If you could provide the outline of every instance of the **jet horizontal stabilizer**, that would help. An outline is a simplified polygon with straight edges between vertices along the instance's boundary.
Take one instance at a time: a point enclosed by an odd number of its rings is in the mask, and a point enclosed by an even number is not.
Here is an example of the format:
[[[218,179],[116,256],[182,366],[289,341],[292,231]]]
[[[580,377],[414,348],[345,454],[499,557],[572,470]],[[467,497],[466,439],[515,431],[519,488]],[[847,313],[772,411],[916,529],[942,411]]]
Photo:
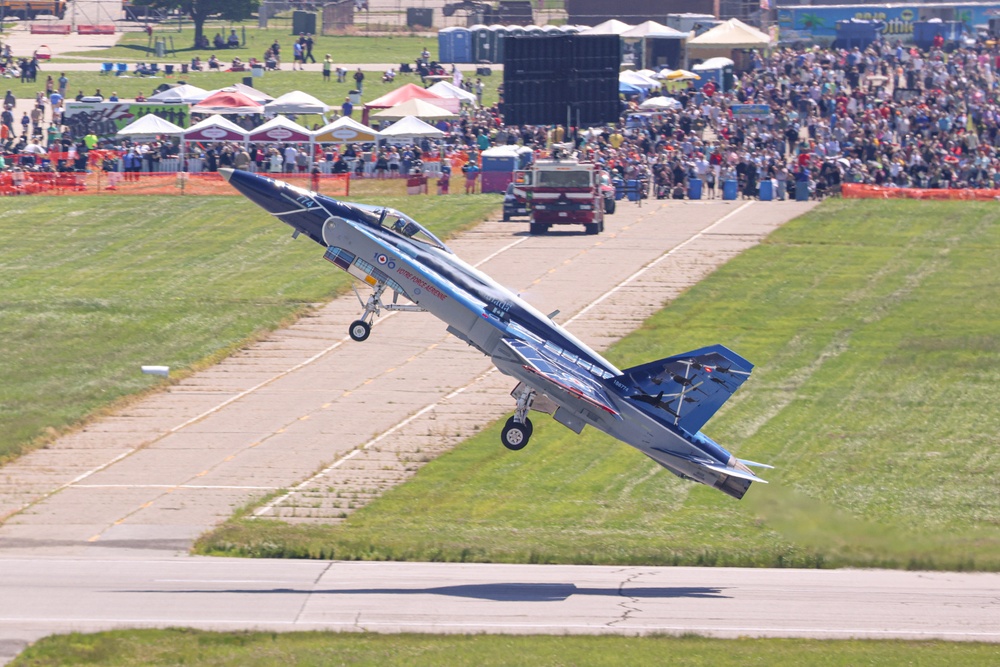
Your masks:
[[[722,345],[714,345],[623,370],[623,380],[636,390],[629,398],[643,405],[645,410],[693,434],[698,431],[750,375],[754,365]]]
[[[737,459],[740,464],[751,467],[756,467],[770,469],[774,469],[774,466],[767,464],[752,461],[744,459]]]

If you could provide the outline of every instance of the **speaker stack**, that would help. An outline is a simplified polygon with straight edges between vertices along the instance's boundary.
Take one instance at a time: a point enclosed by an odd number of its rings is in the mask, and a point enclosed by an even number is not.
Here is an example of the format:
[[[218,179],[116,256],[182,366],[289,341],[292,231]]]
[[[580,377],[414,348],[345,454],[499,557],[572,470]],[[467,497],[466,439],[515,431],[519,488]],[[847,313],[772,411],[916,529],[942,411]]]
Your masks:
[[[543,125],[566,124],[584,126],[615,122],[620,116],[618,79],[621,56],[620,38],[616,35],[586,35],[566,34],[560,35],[508,37],[505,42],[504,67],[504,93],[501,111],[507,125]]]

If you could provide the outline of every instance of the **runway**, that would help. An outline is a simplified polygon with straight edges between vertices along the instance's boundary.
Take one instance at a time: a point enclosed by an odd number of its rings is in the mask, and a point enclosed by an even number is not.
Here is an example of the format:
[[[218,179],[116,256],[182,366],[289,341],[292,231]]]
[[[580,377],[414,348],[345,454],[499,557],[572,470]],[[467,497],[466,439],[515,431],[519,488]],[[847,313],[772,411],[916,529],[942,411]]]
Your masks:
[[[57,632],[147,627],[186,626],[220,630],[242,629],[460,633],[567,634],[697,633],[715,637],[776,637],[937,639],[1000,642],[1000,619],[995,612],[1000,596],[1000,575],[839,570],[779,570],[715,568],[664,568],[246,560],[181,557],[169,559],[20,559],[0,556],[0,649],[19,650],[24,641]]]

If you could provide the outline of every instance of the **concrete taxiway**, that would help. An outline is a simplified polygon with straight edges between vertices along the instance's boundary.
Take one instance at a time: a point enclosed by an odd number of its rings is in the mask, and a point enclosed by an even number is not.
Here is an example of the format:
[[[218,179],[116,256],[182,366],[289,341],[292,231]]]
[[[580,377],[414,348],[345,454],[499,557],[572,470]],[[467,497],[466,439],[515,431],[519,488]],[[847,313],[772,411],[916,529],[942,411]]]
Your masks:
[[[726,568],[659,568],[246,560],[180,557],[172,559],[23,559],[0,556],[0,653],[20,650],[26,642],[52,633],[123,628],[185,626],[228,631],[237,629],[463,633],[560,634],[635,634],[692,632],[724,638],[740,636],[1000,641],[1000,622],[994,610],[1000,597],[1000,574],[969,574],[834,570],[777,570]]]

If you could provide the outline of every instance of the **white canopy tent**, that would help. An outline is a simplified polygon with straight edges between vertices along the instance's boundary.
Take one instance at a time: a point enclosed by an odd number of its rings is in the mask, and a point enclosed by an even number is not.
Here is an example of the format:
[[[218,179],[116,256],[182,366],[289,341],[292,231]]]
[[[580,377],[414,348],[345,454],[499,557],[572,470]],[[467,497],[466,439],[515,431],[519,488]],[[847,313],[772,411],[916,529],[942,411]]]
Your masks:
[[[619,81],[647,90],[655,87],[659,87],[660,83],[652,78],[633,71],[625,71],[620,74]]]
[[[580,31],[579,34],[590,35],[619,35],[635,27],[625,23],[616,19],[611,19],[594,26]]]
[[[137,139],[142,138],[150,138],[158,136],[179,136],[185,133],[185,129],[175,124],[151,114],[147,114],[139,118],[115,133],[119,136],[129,137]]]
[[[384,120],[396,120],[411,116],[435,119],[454,118],[457,114],[419,98],[414,98],[373,114],[372,117]]]
[[[171,103],[178,103],[197,104],[210,95],[209,92],[199,87],[188,84],[183,84],[160,92],[147,98],[146,102]]]
[[[468,102],[474,104],[478,101],[476,95],[465,90],[446,81],[439,81],[426,89],[443,97],[456,98],[463,102]]]
[[[639,108],[643,110],[666,110],[677,109],[681,107],[680,102],[676,99],[662,96],[658,96],[647,99],[639,105]]]
[[[408,116],[401,119],[379,133],[381,138],[392,140],[426,138],[444,138],[444,132],[425,122],[413,116]]]
[[[264,105],[264,113],[318,114],[326,114],[332,107],[310,94],[299,91],[293,91],[278,97]]]
[[[746,49],[765,49],[769,47],[771,42],[770,36],[763,32],[736,19],[733,18],[687,41],[688,52],[691,58],[709,58],[715,56],[730,56],[733,50]]]

